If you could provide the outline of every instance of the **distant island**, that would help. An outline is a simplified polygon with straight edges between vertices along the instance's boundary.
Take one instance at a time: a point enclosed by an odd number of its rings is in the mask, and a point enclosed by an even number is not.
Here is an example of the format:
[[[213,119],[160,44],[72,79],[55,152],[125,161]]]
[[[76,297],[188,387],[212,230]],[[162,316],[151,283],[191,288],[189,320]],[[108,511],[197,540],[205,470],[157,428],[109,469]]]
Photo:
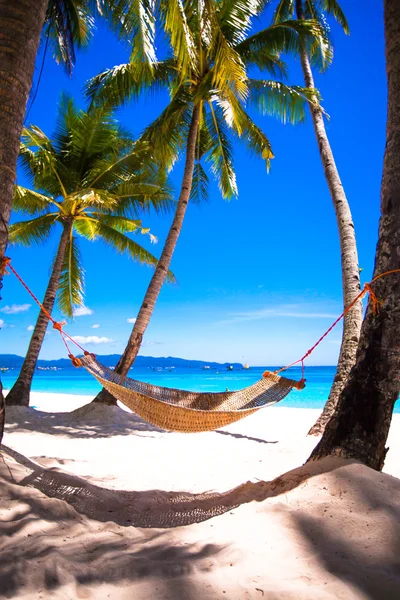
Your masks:
[[[149,357],[139,355],[135,361],[134,367],[143,368],[200,368],[221,369],[243,369],[242,363],[226,363],[208,362],[197,360],[190,360],[174,357]],[[12,354],[0,354],[0,369],[20,369],[23,363],[24,358],[20,356]],[[59,369],[71,367],[71,360],[64,358],[56,360],[46,360],[38,359],[37,368],[44,369],[48,369],[55,368]],[[114,367],[121,356],[117,354],[109,355],[96,355],[99,361],[107,367]]]

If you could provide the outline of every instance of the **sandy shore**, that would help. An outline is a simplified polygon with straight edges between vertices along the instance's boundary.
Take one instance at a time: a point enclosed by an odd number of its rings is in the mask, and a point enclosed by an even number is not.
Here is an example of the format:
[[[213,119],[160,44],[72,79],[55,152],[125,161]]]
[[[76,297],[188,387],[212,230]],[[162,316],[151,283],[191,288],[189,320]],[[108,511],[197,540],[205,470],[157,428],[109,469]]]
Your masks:
[[[208,599],[356,599],[400,599],[400,415],[394,415],[388,443],[390,448],[382,475],[354,462],[330,459],[302,467],[318,439],[306,437],[306,432],[316,418],[318,410],[271,407],[216,432],[186,435],[161,431],[119,408],[99,407],[78,410],[89,397],[33,393],[32,402],[38,409],[9,409],[3,459],[0,463],[1,489],[0,527],[2,531],[0,570],[0,598],[91,598],[187,600]]]

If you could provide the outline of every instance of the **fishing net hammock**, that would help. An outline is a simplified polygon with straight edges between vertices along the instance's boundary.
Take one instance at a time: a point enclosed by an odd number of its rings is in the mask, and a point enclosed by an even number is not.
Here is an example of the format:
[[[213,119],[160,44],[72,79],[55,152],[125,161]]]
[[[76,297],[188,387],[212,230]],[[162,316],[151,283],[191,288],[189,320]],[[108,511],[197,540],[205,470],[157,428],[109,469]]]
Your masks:
[[[11,270],[53,324],[53,328],[59,331],[73,365],[77,367],[83,366],[109,393],[144,420],[165,430],[189,433],[214,430],[239,420],[263,408],[280,402],[295,388],[300,390],[305,387],[304,368],[304,361],[357,302],[368,293],[373,305],[374,312],[378,312],[380,303],[373,292],[370,283],[365,284],[363,289],[329,328],[309,350],[298,360],[274,373],[269,371],[264,372],[261,380],[246,388],[237,391],[215,392],[196,392],[158,386],[123,376],[101,364],[92,353],[88,352],[63,330],[64,323],[56,322],[10,264],[10,259],[4,258],[1,271],[6,274],[6,267]],[[300,381],[292,380],[278,374],[301,362],[302,374]],[[76,357],[70,352],[67,340],[74,343],[83,353],[83,357]],[[386,272],[374,278],[371,283],[383,276],[400,270]]]

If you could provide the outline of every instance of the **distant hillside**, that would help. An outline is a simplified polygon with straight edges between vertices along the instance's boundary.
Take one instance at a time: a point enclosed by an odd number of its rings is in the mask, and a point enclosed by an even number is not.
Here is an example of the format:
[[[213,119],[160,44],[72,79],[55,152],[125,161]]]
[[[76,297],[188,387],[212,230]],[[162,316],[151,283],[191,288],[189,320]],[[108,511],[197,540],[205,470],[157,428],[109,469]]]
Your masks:
[[[148,357],[139,355],[135,362],[135,367],[155,367],[153,368],[161,367],[166,368],[170,367],[183,368],[201,368],[208,365],[211,369],[221,369],[231,366],[235,369],[240,369],[244,366],[240,363],[226,363],[208,362],[197,360],[189,360],[173,357]],[[21,368],[24,358],[17,355],[11,354],[0,354],[0,368],[13,368],[17,369]],[[44,367],[52,367],[65,368],[71,366],[71,360],[63,358],[56,360],[39,360],[37,366]],[[97,355],[98,360],[106,366],[111,367],[115,366],[121,356],[114,354],[111,355]]]

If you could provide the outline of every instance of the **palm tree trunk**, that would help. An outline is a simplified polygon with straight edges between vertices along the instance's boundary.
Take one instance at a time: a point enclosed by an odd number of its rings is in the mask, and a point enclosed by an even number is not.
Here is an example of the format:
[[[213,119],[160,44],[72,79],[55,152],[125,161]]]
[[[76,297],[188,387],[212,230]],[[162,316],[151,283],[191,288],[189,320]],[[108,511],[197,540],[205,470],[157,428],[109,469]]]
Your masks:
[[[0,0],[0,88],[1,92],[0,101],[0,264],[5,254],[8,238],[8,224],[11,212],[13,188],[16,175],[16,166],[19,150],[19,145],[26,105],[31,87],[36,57],[47,8],[48,0]],[[0,405],[5,405],[0,385]],[[0,292],[2,287],[2,275],[0,269]],[[0,430],[4,412],[4,408],[0,417]]]
[[[393,407],[400,390],[400,274],[396,273],[379,279],[374,285],[374,290],[383,303],[379,315],[374,315],[370,306],[363,324],[355,366],[340,397],[336,413],[327,425],[323,436],[309,459],[314,460],[329,455],[334,455],[358,460],[377,470],[382,470],[387,450],[385,446],[391,422]],[[374,277],[391,269],[400,269],[400,116],[399,112],[400,98],[400,55],[398,51],[398,42],[400,38],[400,3],[389,0],[384,0],[384,15],[386,46],[386,58],[388,82],[388,112],[385,153],[381,191],[381,215],[375,263]]]
[[[126,348],[115,368],[116,373],[126,376],[139,351],[145,331],[150,321],[155,305],[171,263],[172,256],[181,231],[191,192],[196,150],[196,143],[200,114],[200,107],[198,103],[194,108],[187,141],[185,166],[181,190],[172,224],[167,237],[162,253],[145,295],[132,331]],[[110,393],[103,389],[93,401],[109,404],[116,404],[115,400]]]
[[[11,210],[13,187],[16,176],[16,166],[25,110],[31,87],[35,63],[41,32],[43,27],[48,0],[0,0],[0,88],[1,92],[0,103],[0,261],[4,254],[8,238],[8,224]]]
[[[327,135],[321,109],[310,102],[310,109],[322,163],[335,210],[339,231],[341,255],[342,283],[344,306],[346,307],[360,293],[360,282],[357,250],[354,226],[350,209],[336,165]],[[328,399],[320,416],[308,433],[318,435],[322,433],[326,424],[336,409],[339,396],[346,382],[355,360],[362,322],[362,305],[360,300],[344,318],[342,340],[337,369]],[[306,88],[314,89],[315,85],[309,60],[306,49],[302,46],[300,57]],[[304,19],[302,0],[296,0],[296,13],[299,20]]]
[[[0,449],[3,437],[4,432],[5,420],[5,400],[4,402],[2,383],[0,379]]]
[[[12,405],[29,406],[29,399],[32,380],[45,335],[49,320],[44,312],[40,311],[30,342],[27,353],[18,378],[6,398],[6,402],[7,406]],[[72,220],[64,223],[63,230],[55,258],[51,275],[43,301],[43,305],[47,312],[51,314],[54,304],[58,289],[60,277],[69,239],[72,231]]]

